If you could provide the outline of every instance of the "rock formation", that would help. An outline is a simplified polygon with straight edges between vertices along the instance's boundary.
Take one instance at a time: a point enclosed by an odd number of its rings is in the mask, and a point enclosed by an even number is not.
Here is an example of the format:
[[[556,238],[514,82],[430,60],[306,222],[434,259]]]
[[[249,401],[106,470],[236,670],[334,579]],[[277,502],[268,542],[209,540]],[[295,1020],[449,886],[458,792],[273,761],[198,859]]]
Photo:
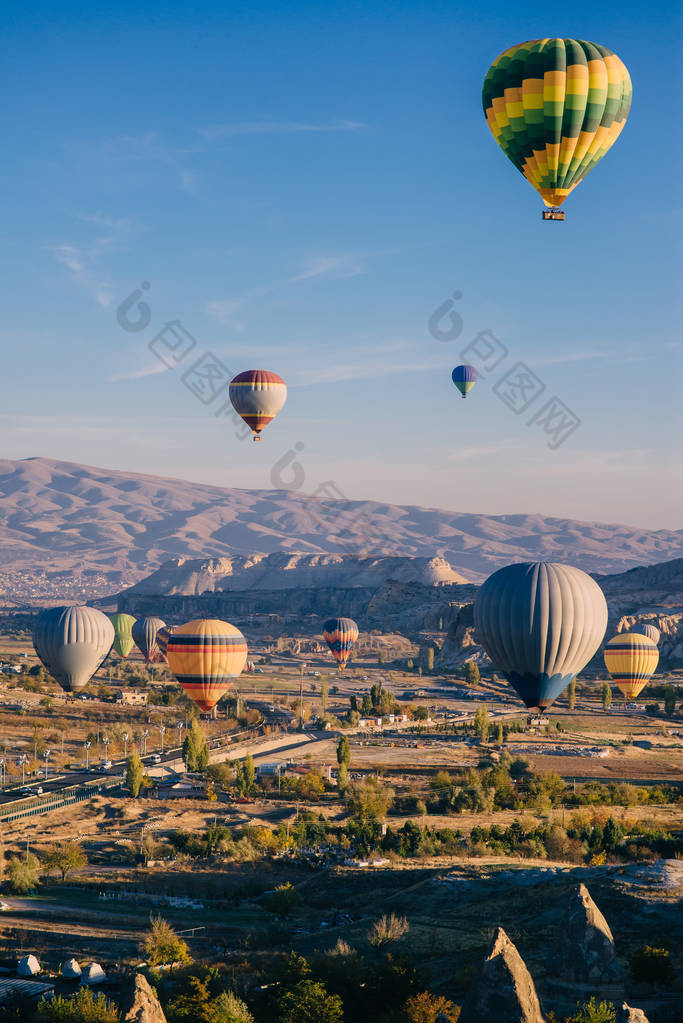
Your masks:
[[[545,1023],[533,981],[521,956],[503,929],[499,927],[487,955],[465,1000],[458,1023]]]
[[[624,1001],[617,1015],[617,1023],[648,1023],[648,1020],[644,1013],[641,1009],[629,1007]]]
[[[595,903],[585,885],[580,883],[571,893],[560,933],[560,938],[552,961],[556,969],[560,964],[562,981],[598,986],[624,984],[623,971],[616,954],[613,936],[607,922]]]
[[[155,993],[144,976],[137,973],[129,989],[121,1000],[122,1017],[123,1023],[167,1023],[165,1015]]]

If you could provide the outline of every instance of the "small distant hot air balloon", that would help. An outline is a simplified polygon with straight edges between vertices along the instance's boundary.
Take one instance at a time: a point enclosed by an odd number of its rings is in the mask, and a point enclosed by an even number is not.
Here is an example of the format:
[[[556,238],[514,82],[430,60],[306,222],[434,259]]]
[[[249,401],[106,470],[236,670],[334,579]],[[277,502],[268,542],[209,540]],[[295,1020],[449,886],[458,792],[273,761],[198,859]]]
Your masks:
[[[478,377],[476,369],[470,365],[464,364],[454,368],[452,372],[452,380],[464,399],[476,384]]]
[[[254,441],[260,440],[260,432],[271,422],[284,406],[287,396],[287,386],[280,376],[272,372],[264,370],[251,370],[240,373],[229,384],[229,396],[233,407],[254,433]]]
[[[638,623],[628,630],[630,634],[644,635],[657,645],[659,641],[661,634],[659,629],[654,625],[647,623]]]
[[[127,658],[134,644],[131,630],[136,620],[132,615],[125,613],[116,613],[108,615],[109,619],[114,627],[115,637],[113,645],[113,649],[121,658]]]
[[[492,574],[479,589],[474,606],[475,633],[495,667],[500,669],[528,707],[548,708],[592,657],[602,641],[607,623],[607,605],[601,589],[591,577],[576,567],[560,564],[539,562],[509,565]]]
[[[158,660],[157,632],[166,625],[161,618],[154,616],[149,616],[138,619],[132,627],[132,636],[135,643],[148,664]]]
[[[645,686],[656,669],[659,657],[659,652],[655,643],[648,636],[630,633],[620,633],[608,642],[604,651],[604,659],[605,665],[613,680],[627,699],[635,699]]]
[[[345,668],[352,648],[358,638],[359,631],[355,622],[349,618],[333,618],[326,621],[323,626],[323,636],[337,663],[340,671]]]
[[[168,640],[176,628],[175,626],[165,625],[157,631],[156,639],[158,656],[161,661],[167,663],[167,650]]]
[[[602,45],[576,39],[546,38],[524,42],[505,50],[492,64],[483,82],[482,99],[487,123],[496,141],[506,155],[541,196],[545,204],[544,219],[564,219],[564,213],[557,208],[611,148],[624,127],[631,106],[632,86],[628,71],[617,55]]]
[[[229,623],[215,619],[197,619],[176,628],[168,639],[167,658],[171,670],[186,693],[202,711],[209,712],[227,691],[233,682],[243,670],[247,656],[247,643],[241,632]]]
[[[106,615],[97,609],[87,606],[57,606],[44,611],[38,616],[33,629],[33,643],[36,653],[43,664],[67,693],[83,689],[108,655],[115,638],[114,626]]]

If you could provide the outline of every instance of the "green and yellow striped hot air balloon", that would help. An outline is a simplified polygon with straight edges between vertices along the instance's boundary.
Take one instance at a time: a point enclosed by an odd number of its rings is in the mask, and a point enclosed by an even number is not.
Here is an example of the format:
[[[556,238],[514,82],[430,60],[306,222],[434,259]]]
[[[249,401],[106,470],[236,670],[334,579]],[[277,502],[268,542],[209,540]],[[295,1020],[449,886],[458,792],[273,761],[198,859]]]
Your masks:
[[[606,667],[612,678],[627,699],[635,699],[646,685],[657,667],[659,654],[656,644],[646,636],[632,633],[621,633],[608,642],[604,651],[604,659]]]
[[[583,40],[547,38],[521,43],[504,51],[492,64],[484,80],[482,98],[484,111],[489,128],[503,151],[541,196],[546,206],[555,210],[613,145],[623,128],[631,106],[632,88],[629,73],[620,58],[604,46]]]

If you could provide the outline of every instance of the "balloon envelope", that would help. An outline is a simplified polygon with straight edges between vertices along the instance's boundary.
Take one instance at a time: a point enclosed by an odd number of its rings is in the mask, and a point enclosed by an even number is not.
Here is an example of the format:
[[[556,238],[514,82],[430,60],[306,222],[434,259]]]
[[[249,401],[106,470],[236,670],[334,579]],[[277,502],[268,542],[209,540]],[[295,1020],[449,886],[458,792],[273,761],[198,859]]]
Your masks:
[[[359,631],[355,622],[349,618],[333,618],[326,621],[323,626],[323,636],[337,663],[340,670],[344,669],[348,660],[351,650],[359,635]]]
[[[166,624],[161,618],[154,616],[149,616],[138,619],[134,624],[131,631],[134,642],[148,663],[158,660],[157,633]]]
[[[467,364],[456,366],[452,372],[452,380],[456,387],[460,392],[463,398],[472,390],[478,378],[477,370],[472,366]]]
[[[483,584],[476,597],[474,615],[476,634],[495,667],[501,670],[527,706],[545,708],[549,707],[598,649],[607,625],[607,607],[603,593],[595,581],[580,569],[568,565],[541,562],[514,564],[496,571]]]
[[[156,638],[157,650],[160,661],[167,663],[167,647],[169,638],[176,628],[175,626],[164,625],[157,633]]]
[[[168,639],[167,652],[169,667],[188,696],[204,711],[210,711],[225,693],[244,668],[247,656],[247,643],[241,632],[229,623],[215,619],[197,619],[176,628]]]
[[[127,658],[134,644],[131,630],[136,620],[133,616],[125,613],[117,613],[108,615],[113,626],[115,635],[113,646],[113,650],[122,658]]]
[[[614,144],[624,126],[631,106],[632,88],[629,73],[619,57],[606,47],[582,40],[547,38],[528,41],[507,49],[492,64],[483,82],[482,99],[487,123],[496,141],[506,155],[541,196],[547,207],[558,207]]]
[[[275,373],[264,370],[251,370],[238,374],[229,384],[229,397],[234,408],[256,436],[272,421],[285,404],[287,393],[285,381]]]
[[[114,627],[108,617],[97,609],[86,606],[57,606],[41,613],[34,624],[33,633],[33,643],[36,653],[43,664],[65,691],[70,692],[84,688],[110,651],[115,637]]]
[[[619,634],[609,641],[604,650],[604,663],[613,680],[626,698],[633,699],[638,696],[651,677],[657,666],[659,654],[656,644],[646,636],[630,632]]]
[[[638,623],[628,630],[630,634],[644,635],[656,644],[658,644],[661,635],[660,631],[656,626],[646,623]]]

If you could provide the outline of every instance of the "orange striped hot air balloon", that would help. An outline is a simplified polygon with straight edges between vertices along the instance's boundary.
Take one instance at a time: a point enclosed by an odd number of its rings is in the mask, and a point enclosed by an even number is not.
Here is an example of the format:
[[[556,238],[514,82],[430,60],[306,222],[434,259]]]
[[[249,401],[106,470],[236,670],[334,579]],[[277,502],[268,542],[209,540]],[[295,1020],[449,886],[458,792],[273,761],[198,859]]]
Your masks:
[[[359,631],[355,622],[349,618],[334,618],[326,621],[323,626],[323,636],[338,665],[340,672],[345,668],[353,646],[358,638]]]
[[[614,637],[606,646],[604,652],[605,665],[615,683],[627,699],[633,699],[637,697],[649,680],[657,667],[659,654],[656,644],[646,636],[632,633],[623,633]]]
[[[254,433],[254,441],[260,440],[260,432],[271,422],[284,406],[287,396],[287,386],[280,376],[267,370],[250,370],[241,373],[234,377],[229,386],[229,398],[236,411]]]
[[[169,637],[166,654],[170,668],[185,692],[202,711],[208,712],[215,706],[244,668],[247,656],[247,643],[241,632],[229,623],[215,619],[196,619],[176,628]]]

